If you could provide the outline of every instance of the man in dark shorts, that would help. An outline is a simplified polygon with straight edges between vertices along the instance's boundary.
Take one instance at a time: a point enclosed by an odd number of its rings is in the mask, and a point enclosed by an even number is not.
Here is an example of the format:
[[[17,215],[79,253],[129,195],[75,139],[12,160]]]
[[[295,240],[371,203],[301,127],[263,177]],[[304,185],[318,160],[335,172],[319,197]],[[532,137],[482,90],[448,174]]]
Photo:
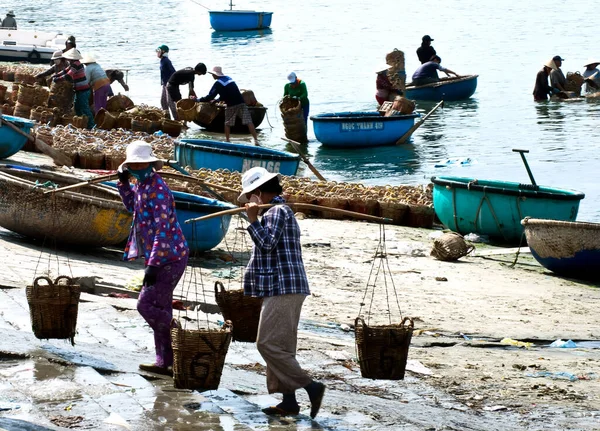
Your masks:
[[[198,63],[194,68],[188,67],[177,71],[172,74],[167,83],[167,91],[169,98],[168,103],[173,115],[176,116],[176,103],[183,98],[178,86],[188,84],[189,86],[189,97],[193,98],[197,97],[194,91],[194,80],[196,75],[205,75],[207,71],[206,66],[202,63]],[[176,121],[178,118],[174,118]]]
[[[241,93],[236,83],[230,77],[223,74],[221,66],[215,66],[210,73],[216,81],[207,96],[195,100],[199,102],[207,102],[215,99],[218,94],[221,101],[225,102],[226,106],[225,113],[225,126],[224,128],[226,141],[230,142],[230,129],[235,123],[238,116],[241,120],[242,124],[247,126],[254,139],[254,144],[259,146],[258,141],[257,133],[253,124],[248,108],[245,103]]]

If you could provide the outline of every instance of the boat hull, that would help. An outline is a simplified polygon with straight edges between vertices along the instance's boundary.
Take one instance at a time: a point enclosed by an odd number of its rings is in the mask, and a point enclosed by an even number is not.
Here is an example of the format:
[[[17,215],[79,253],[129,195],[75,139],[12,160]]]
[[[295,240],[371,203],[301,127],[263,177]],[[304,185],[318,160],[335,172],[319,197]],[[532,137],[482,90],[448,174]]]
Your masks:
[[[27,137],[23,136],[6,125],[5,126],[0,127],[0,160],[11,156],[21,150],[27,141]],[[14,124],[22,131],[26,133],[29,133],[35,122],[23,118],[6,115],[2,115],[2,118]]]
[[[478,75],[465,76],[465,77],[446,79],[442,79],[440,82],[416,87],[411,85],[406,86],[405,97],[409,99],[428,101],[455,101],[468,99],[475,93],[477,86],[477,79]]]
[[[64,48],[65,38],[62,34],[32,30],[0,29],[0,40],[2,40],[2,45],[0,45],[0,61],[26,61],[32,63],[50,63],[53,52]]]
[[[253,167],[260,166],[271,172],[277,172],[283,175],[295,175],[299,165],[300,157],[291,153],[260,147],[241,144],[235,144],[217,141],[194,139],[184,139],[175,142],[174,151],[177,162],[182,166],[189,166],[195,169],[205,168],[213,170],[222,169],[233,171],[244,172]]]
[[[194,120],[195,123],[204,128],[210,131],[220,133],[224,132],[225,112],[225,108],[222,106],[218,106],[218,112],[214,119],[209,124],[198,120]],[[267,109],[266,107],[258,106],[247,106],[250,113],[254,127],[258,128],[264,119]],[[241,119],[237,116],[235,125],[230,127],[230,131],[233,133],[247,134],[249,131],[248,127],[241,123]]]
[[[533,256],[542,266],[560,275],[581,279],[596,281],[600,280],[600,271],[598,271],[598,263],[600,259],[600,224],[581,222],[566,222],[553,220],[525,218],[521,223],[524,227],[527,242]]]
[[[249,11],[231,10],[229,11],[209,11],[209,15],[211,27],[217,31],[237,31],[261,29],[270,28],[273,12]]]
[[[585,196],[582,192],[540,186],[536,191],[531,185],[504,181],[484,181],[458,177],[433,177],[433,202],[436,215],[445,227],[462,234],[475,233],[488,236],[493,241],[520,245],[523,231],[520,221],[527,216],[537,218],[543,217],[557,220],[574,221],[577,215],[580,201]]]
[[[392,145],[414,125],[414,119],[418,117],[418,114],[401,115],[385,117],[376,112],[364,111],[366,112],[343,112],[322,114],[311,116],[315,135],[317,139],[325,146],[342,148],[355,147],[354,148]]]

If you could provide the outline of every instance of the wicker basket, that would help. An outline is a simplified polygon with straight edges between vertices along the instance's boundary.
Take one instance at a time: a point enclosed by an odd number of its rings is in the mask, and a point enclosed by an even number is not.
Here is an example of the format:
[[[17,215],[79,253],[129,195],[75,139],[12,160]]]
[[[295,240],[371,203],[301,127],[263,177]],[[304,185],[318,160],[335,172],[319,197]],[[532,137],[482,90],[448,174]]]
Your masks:
[[[231,322],[227,321],[221,330],[200,329],[196,330],[183,329],[177,320],[172,320],[171,334],[173,351],[173,363],[174,385],[177,389],[208,390],[218,389],[226,356],[232,336]]]
[[[287,138],[302,143],[308,143],[306,126],[300,101],[289,97],[290,96],[285,96],[279,105],[281,115],[284,125],[285,134]]]
[[[125,114],[121,113],[118,117],[116,123],[116,128],[119,128],[127,130],[131,129],[132,125],[132,117],[129,116]]]
[[[82,169],[103,169],[105,166],[105,157],[104,153],[100,152],[79,152],[79,167]]]
[[[107,100],[106,110],[110,112],[121,112],[126,111],[134,107],[133,101],[128,97],[124,95],[119,94],[111,97]]]
[[[207,102],[198,102],[196,108],[196,113],[195,120],[203,124],[209,125],[215,119],[219,112],[219,108],[215,105],[211,103]],[[178,113],[179,116],[179,110]]]
[[[3,73],[3,77],[5,81],[14,82],[15,80],[15,72],[11,71],[6,71]]]
[[[258,102],[253,91],[251,90],[241,89],[240,92],[242,95],[244,102],[247,106],[257,106]]]
[[[117,170],[120,165],[124,162],[126,158],[125,154],[113,153],[109,153],[105,155],[105,168],[108,170]]]
[[[14,116],[27,119],[30,118],[31,110],[31,106],[22,104],[22,103],[17,102],[14,109]]]
[[[455,232],[447,232],[434,240],[432,249],[430,254],[438,260],[447,261],[455,261],[473,251],[475,247],[464,240],[463,236]]]
[[[180,99],[176,104],[178,119],[185,121],[194,121],[197,117],[196,102],[191,99]]]
[[[414,327],[414,321],[406,316],[399,325],[368,326],[362,318],[358,317],[355,321],[355,340],[362,377],[374,379],[400,380],[404,378],[408,352]]]
[[[150,128],[151,124],[151,121],[141,117],[136,117],[132,119],[131,124],[131,130],[134,131],[149,133]]]
[[[243,289],[232,290],[226,291],[222,283],[217,280],[214,287],[216,301],[223,315],[224,320],[232,321],[233,326],[232,335],[233,341],[248,342],[256,342],[259,321],[262,304],[262,298],[245,296]]]
[[[566,82],[564,87],[566,91],[570,91],[575,92],[578,96],[581,92],[581,88],[584,82],[585,78],[578,72],[568,72],[566,78]]]
[[[404,97],[400,96],[395,96],[392,106],[392,109],[398,111],[402,114],[411,114],[415,109],[415,102]]]
[[[4,102],[7,90],[7,87],[3,85],[0,84],[0,103],[3,102]]]
[[[97,127],[106,130],[110,130],[114,128],[118,119],[109,112],[102,107],[97,113],[95,117],[95,123]]]
[[[170,120],[171,119],[163,119],[161,122],[160,130],[172,137],[176,137],[180,135],[183,126],[182,122]]]
[[[64,276],[57,277],[54,281],[47,277],[42,276],[35,279],[33,285],[26,288],[26,295],[30,310],[30,314],[33,332],[38,339],[69,339],[74,346],[80,291],[80,286],[74,283],[71,278]],[[40,285],[41,280],[46,280],[47,285]]]

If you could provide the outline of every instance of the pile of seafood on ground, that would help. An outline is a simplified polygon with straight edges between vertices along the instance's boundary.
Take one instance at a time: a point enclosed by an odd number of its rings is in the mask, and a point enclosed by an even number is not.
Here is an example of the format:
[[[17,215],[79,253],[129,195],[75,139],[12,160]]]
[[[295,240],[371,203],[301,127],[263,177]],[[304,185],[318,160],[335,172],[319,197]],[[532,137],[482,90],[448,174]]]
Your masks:
[[[425,186],[411,186],[407,185],[391,186],[369,186],[361,184],[330,181],[316,181],[306,177],[282,176],[282,185],[286,200],[291,203],[307,203],[383,217],[391,219],[394,224],[417,227],[432,227],[434,216],[432,196],[432,184]],[[215,189],[225,200],[238,205],[237,198],[241,190],[241,173],[220,169],[215,171],[204,169],[194,170],[186,166],[187,171],[197,178],[208,184],[213,184],[228,187],[236,191],[223,191]],[[191,181],[168,179],[168,183],[173,190],[181,191],[210,197],[200,185],[192,180]],[[349,217],[326,211],[311,211],[300,211],[311,216],[325,218],[344,219]]]
[[[47,125],[39,125],[32,129],[37,138],[70,157],[74,167],[85,169],[102,169],[115,170],[125,159],[126,146],[134,140],[142,140],[152,144],[156,156],[162,159],[171,159],[173,154],[174,142],[173,138],[165,134],[158,135],[119,129],[109,131],[98,129],[88,130],[75,127],[71,125],[51,127]]]

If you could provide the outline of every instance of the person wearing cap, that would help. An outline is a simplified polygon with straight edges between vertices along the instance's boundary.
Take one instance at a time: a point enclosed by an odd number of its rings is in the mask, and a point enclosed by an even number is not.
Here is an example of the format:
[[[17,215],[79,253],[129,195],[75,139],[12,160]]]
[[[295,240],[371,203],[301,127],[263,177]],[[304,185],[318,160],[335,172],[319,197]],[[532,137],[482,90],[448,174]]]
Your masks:
[[[444,72],[448,77],[451,74],[459,78],[459,75],[447,68],[441,67],[441,58],[435,54],[431,59],[431,60],[421,65],[414,73],[412,77],[412,84],[416,86],[424,85],[432,83],[439,82],[439,77],[437,73],[438,70]]]
[[[15,19],[15,15],[13,11],[11,10],[7,12],[6,16],[2,21],[1,26],[2,28],[6,28],[17,29],[17,23]]]
[[[62,50],[58,50],[53,53],[51,59],[53,64],[50,68],[45,71],[35,75],[35,80],[41,80],[45,81],[46,78],[55,74],[65,69],[68,65],[68,61],[63,58],[63,54]]]
[[[307,120],[308,120],[310,104],[309,105],[308,93],[306,85],[304,81],[300,80],[297,76],[295,72],[291,72],[287,77],[288,83],[285,84],[284,89],[284,97],[288,96],[292,98],[299,99],[302,107],[305,125],[307,125]]]
[[[83,64],[79,61],[83,58],[77,48],[73,48],[63,54],[63,58],[67,60],[69,64],[66,68],[53,76],[53,82],[67,81],[72,82],[74,87],[75,95],[74,104],[75,102],[75,112],[77,116],[85,115],[88,120],[87,128],[90,129],[94,127],[94,116],[90,108],[89,102],[90,96],[90,87]]]
[[[586,86],[586,92],[591,93],[599,91],[600,87],[600,71],[597,66],[600,65],[600,61],[590,59],[585,66],[584,64],[585,69],[581,75],[585,78]]]
[[[125,247],[124,260],[144,259],[145,266],[143,283],[136,308],[154,332],[155,350],[155,362],[151,364],[139,364],[141,370],[172,376],[173,353],[170,334],[170,326],[173,312],[172,303],[173,292],[185,271],[189,255],[189,248],[177,218],[174,199],[171,191],[160,175],[155,171],[162,167],[162,162],[153,154],[151,145],[143,141],[133,141],[126,147],[126,159],[119,167],[117,171],[119,179],[117,186],[124,205],[129,212],[133,213],[133,221],[130,234]],[[136,184],[130,184],[130,177],[135,178]]]
[[[379,105],[382,105],[386,101],[390,100],[397,95],[401,95],[403,94],[402,90],[396,89],[388,78],[389,65],[381,66],[377,72],[376,71],[377,76],[376,81],[376,92],[375,97]],[[392,98],[389,96],[392,95]]]
[[[110,88],[110,81],[102,67],[98,64],[94,55],[90,54],[85,54],[81,61],[85,66],[85,74],[93,94],[94,108],[94,114],[97,114],[99,110],[103,108],[106,109]]]
[[[256,343],[258,351],[266,362],[266,376],[268,393],[283,393],[283,399],[280,404],[262,410],[270,415],[299,415],[300,408],[295,395],[296,390],[303,388],[307,391],[311,404],[310,416],[314,418],[319,411],[325,390],[325,385],[312,379],[301,367],[296,358],[298,324],[303,303],[310,292],[302,257],[299,226],[294,214],[281,195],[280,174],[272,173],[261,167],[253,167],[242,175],[242,191],[238,198],[239,202],[244,203],[250,224],[247,229],[254,244],[251,256],[244,273],[244,295],[263,298]],[[259,221],[259,204],[275,204],[263,213]]]
[[[111,86],[116,80],[122,86],[125,91],[129,91],[129,87],[125,81],[125,76],[123,72],[117,69],[106,69],[105,72],[109,80]],[[112,88],[109,88],[108,96],[111,97],[114,95]]]
[[[422,36],[422,41],[421,45],[416,52],[418,56],[420,62],[423,64],[431,60],[431,59],[436,53],[435,49],[430,45],[433,40],[429,35]]]
[[[62,50],[63,52],[64,53],[70,50],[71,49],[76,48],[76,40],[75,36],[72,35],[68,37],[65,42],[65,48]]]
[[[160,71],[162,91],[161,94],[161,107],[167,114],[168,117],[169,109],[176,114],[176,107],[174,102],[170,104],[167,89],[167,83],[175,71],[175,69],[169,57],[169,47],[163,44],[157,47],[156,52],[157,56],[160,60]]]
[[[564,59],[557,55],[552,58],[551,62],[553,62],[555,67],[553,67],[550,73],[550,82],[551,86],[554,90],[554,93],[562,92],[566,91],[565,88],[566,82],[566,78],[564,74],[560,68]]]
[[[533,93],[534,101],[544,101],[548,100],[548,95],[552,95],[553,91],[551,87],[548,82],[548,78],[553,67],[548,63],[543,66],[543,67],[537,74],[534,88]]]
[[[214,100],[217,95],[219,96],[219,101],[223,101],[226,105],[224,130],[225,134],[225,140],[230,143],[230,127],[234,125],[239,116],[242,124],[247,126],[254,140],[254,144],[258,145],[258,137],[249,110],[237,85],[233,79],[223,74],[221,66],[215,66],[209,73],[212,75],[215,81],[208,95],[205,97],[194,99],[199,102],[208,102]]]
[[[194,90],[194,80],[196,75],[204,75],[208,72],[204,63],[198,63],[194,68],[188,67],[174,72],[167,81],[167,92],[169,99],[168,103],[171,109],[174,120],[178,120],[176,109],[176,103],[183,98],[178,86],[188,84],[189,88],[189,98],[195,98],[196,94]]]

